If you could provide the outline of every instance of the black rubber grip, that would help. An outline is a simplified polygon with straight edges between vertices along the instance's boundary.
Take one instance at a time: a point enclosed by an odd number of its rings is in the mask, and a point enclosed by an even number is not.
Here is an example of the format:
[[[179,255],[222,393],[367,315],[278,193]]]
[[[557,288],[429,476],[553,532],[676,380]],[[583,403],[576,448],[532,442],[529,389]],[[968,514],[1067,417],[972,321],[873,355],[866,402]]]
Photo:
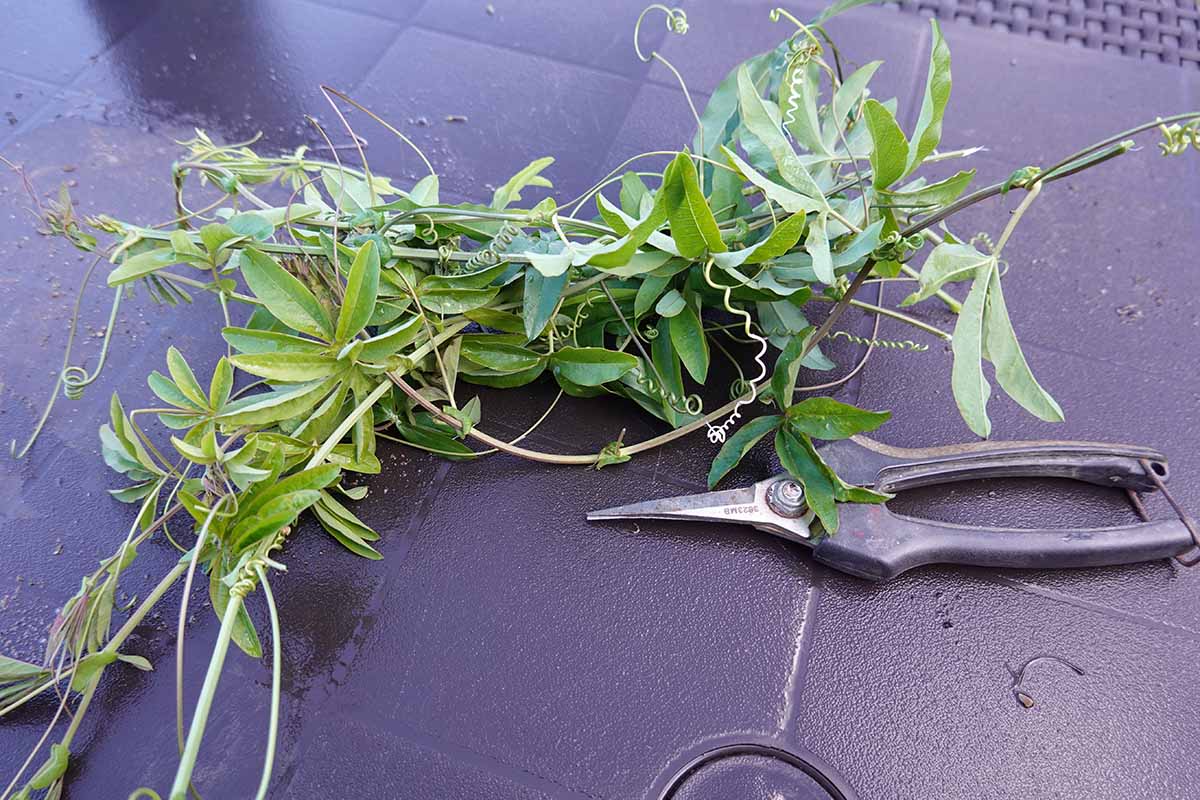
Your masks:
[[[875,581],[885,581],[919,566],[938,563],[1004,568],[1056,569],[1117,565],[1169,558],[1190,549],[1194,541],[1182,520],[1171,519],[1110,528],[1040,530],[989,528],[954,525],[892,514],[884,505],[846,504],[839,507],[841,521],[839,531],[816,542],[813,556],[823,564],[853,575]]]

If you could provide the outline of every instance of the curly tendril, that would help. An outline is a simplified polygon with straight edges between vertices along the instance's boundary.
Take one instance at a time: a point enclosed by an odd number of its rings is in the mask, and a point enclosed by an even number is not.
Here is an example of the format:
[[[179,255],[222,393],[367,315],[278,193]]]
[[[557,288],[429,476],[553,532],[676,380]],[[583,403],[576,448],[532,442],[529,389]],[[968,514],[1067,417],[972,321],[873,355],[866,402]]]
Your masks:
[[[1184,125],[1177,123],[1170,125],[1160,124],[1159,129],[1165,140],[1157,144],[1163,156],[1178,155],[1183,153],[1190,147],[1200,152],[1200,120],[1194,120]]]
[[[656,3],[645,8],[639,16],[634,26],[633,37],[634,50],[638,59],[644,63],[654,60],[662,64],[674,75],[682,90],[697,127],[697,152],[703,154],[705,149],[703,125],[689,89],[681,74],[670,61],[653,49],[647,56],[641,49],[639,40],[641,26],[646,16],[652,11],[662,11],[666,16],[666,24],[669,31],[677,35],[685,35],[689,29],[686,13],[682,9],[669,7],[665,5]],[[699,176],[703,182],[703,170]]]
[[[712,259],[706,262],[702,273],[705,281],[712,289],[723,291],[722,300],[724,308],[730,313],[743,319],[743,328],[747,337],[759,343],[759,349],[754,358],[760,370],[759,375],[749,383],[749,389],[746,394],[736,401],[730,414],[720,426],[707,423],[707,433],[710,443],[725,443],[729,431],[741,417],[741,407],[752,402],[757,398],[758,386],[766,377],[768,370],[764,360],[768,347],[768,340],[754,332],[752,327],[753,319],[749,313],[732,305],[730,301],[733,286],[719,286],[712,281],[711,275]],[[739,378],[739,382],[745,383],[744,378]]]
[[[522,231],[521,227],[513,221],[506,221],[487,245],[476,252],[466,263],[466,272],[474,271],[496,265],[500,260],[501,256],[506,252],[513,241]]]
[[[845,331],[837,331],[829,335],[829,339],[844,338],[854,343],[871,347],[886,348],[916,352],[924,352],[929,350],[929,345],[916,342],[912,340],[893,340],[877,338],[864,338]]]

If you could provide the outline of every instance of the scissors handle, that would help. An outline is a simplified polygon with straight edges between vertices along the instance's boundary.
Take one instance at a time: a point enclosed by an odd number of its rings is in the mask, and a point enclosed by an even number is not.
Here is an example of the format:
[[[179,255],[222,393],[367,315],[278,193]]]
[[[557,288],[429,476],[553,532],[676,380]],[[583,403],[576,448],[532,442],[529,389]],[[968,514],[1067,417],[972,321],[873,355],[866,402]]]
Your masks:
[[[1107,566],[1170,558],[1193,547],[1192,535],[1182,519],[1170,519],[1117,527],[1082,529],[1006,529],[953,525],[894,514],[881,505],[847,504],[840,506],[841,521],[838,533],[821,538],[814,546],[814,558],[831,567],[868,580],[885,581],[914,568],[930,564],[952,564],[1004,568],[1043,568],[1050,569]]]
[[[1142,491],[1154,491],[1156,484],[1139,463],[1144,459],[1164,482],[1168,478],[1168,468],[1165,456],[1154,449],[1130,445],[1089,442],[1047,441],[981,442],[933,448],[900,448],[882,444],[866,437],[856,436],[851,439],[831,443],[821,449],[822,458],[847,482],[892,492],[918,487],[975,479],[1010,477],[1053,477],[1074,479],[1098,485]]]

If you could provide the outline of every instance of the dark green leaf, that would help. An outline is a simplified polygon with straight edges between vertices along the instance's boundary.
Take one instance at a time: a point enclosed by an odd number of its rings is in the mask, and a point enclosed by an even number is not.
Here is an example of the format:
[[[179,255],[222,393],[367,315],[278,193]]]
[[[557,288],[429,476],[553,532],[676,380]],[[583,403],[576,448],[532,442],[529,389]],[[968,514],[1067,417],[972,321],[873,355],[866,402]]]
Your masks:
[[[540,336],[553,315],[563,290],[568,280],[569,272],[556,277],[546,277],[534,270],[525,270],[525,277],[522,316],[525,335],[530,342]]]
[[[374,310],[378,292],[380,269],[380,261],[378,249],[373,241],[367,241],[357,253],[350,270],[344,298],[338,318],[335,333],[336,341],[340,343],[348,342],[367,324]]]
[[[786,414],[788,424],[796,431],[817,439],[828,440],[846,439],[853,435],[875,430],[890,418],[891,412],[871,412],[825,397],[813,397],[788,407]]]
[[[692,259],[699,259],[709,252],[722,252],[727,249],[721,238],[716,222],[699,186],[695,167],[690,157],[684,153],[679,153],[664,173],[663,187],[660,191],[664,194],[672,235],[681,256]]]
[[[904,175],[909,156],[909,143],[891,112],[875,99],[868,99],[863,106],[865,121],[872,136],[873,146],[870,155],[873,183],[876,188],[885,189],[893,184]]]
[[[500,372],[518,372],[533,368],[544,358],[541,354],[529,349],[515,344],[496,341],[499,337],[488,335],[470,335],[462,337],[462,356],[480,366]]]
[[[758,417],[742,425],[728,438],[713,461],[708,476],[708,488],[713,489],[721,479],[740,462],[745,455],[767,434],[775,430],[780,424],[783,418],[777,415]]]
[[[669,330],[672,343],[682,363],[694,380],[701,384],[705,382],[710,359],[707,338],[703,330],[701,320],[692,304],[687,302],[678,314],[669,318]]]
[[[635,356],[625,353],[597,347],[565,347],[556,351],[550,358],[554,371],[572,383],[587,387],[598,386],[618,379],[627,372],[638,366],[638,360]]]
[[[805,492],[805,501],[809,509],[815,513],[827,533],[832,534],[838,530],[838,514],[836,506],[834,485],[821,463],[811,443],[804,434],[795,431],[787,423],[778,428],[775,439],[775,448],[781,464],[788,473],[802,484]]]
[[[332,339],[332,326],[324,309],[310,291],[295,277],[286,271],[268,255],[252,248],[242,250],[241,268],[242,274],[251,290],[273,315],[290,327],[307,334],[327,340]]]

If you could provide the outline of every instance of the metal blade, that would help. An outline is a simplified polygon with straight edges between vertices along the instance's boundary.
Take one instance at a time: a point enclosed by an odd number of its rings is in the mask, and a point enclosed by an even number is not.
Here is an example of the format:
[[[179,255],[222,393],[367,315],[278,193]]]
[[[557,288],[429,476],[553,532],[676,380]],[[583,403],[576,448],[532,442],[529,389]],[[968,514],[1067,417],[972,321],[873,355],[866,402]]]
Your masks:
[[[738,510],[742,510],[745,516],[753,516],[759,510],[755,502],[755,486],[738,489],[679,496],[648,501],[591,512],[586,515],[589,521],[613,519],[654,519],[708,521],[722,521],[736,523],[752,524],[749,520],[739,517]]]
[[[745,488],[665,498],[590,512],[586,518],[591,521],[621,519],[659,519],[681,521],[721,522],[740,525],[747,525],[792,541],[811,545],[809,525],[812,514],[795,517],[785,517],[776,513],[767,503],[767,493],[770,486],[781,479],[777,476]]]

